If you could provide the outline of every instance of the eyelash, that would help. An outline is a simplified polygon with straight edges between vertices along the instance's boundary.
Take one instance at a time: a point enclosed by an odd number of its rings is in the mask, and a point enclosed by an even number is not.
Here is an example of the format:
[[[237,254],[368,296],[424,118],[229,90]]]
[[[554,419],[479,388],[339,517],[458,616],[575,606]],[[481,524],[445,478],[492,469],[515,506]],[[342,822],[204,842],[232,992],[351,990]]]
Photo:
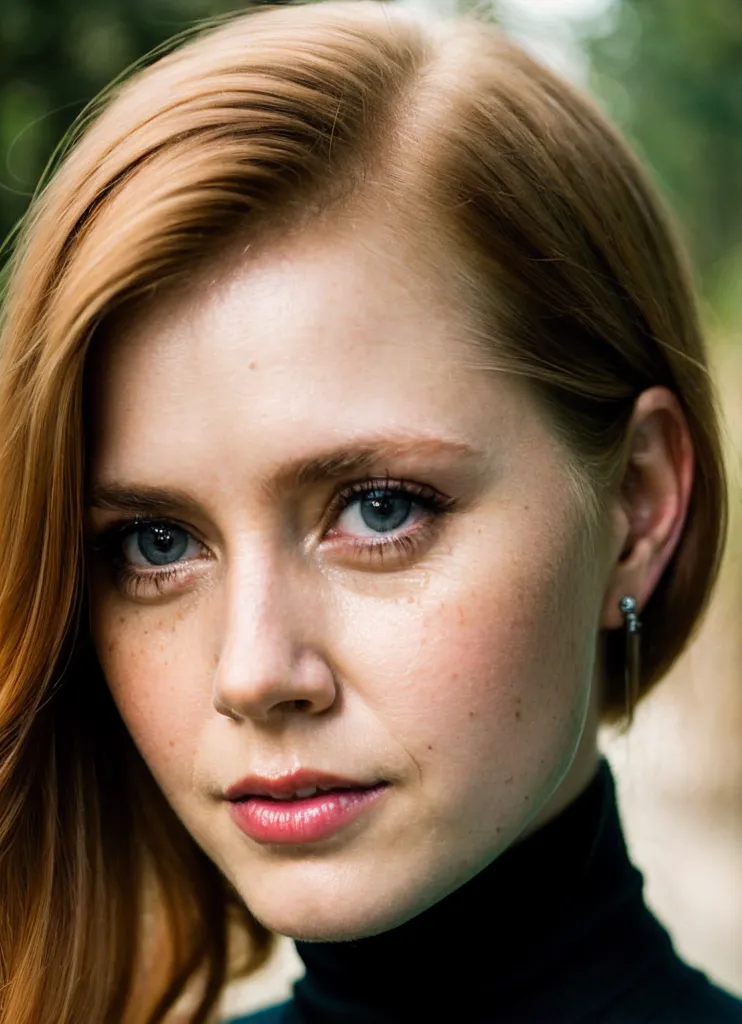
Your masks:
[[[394,482],[387,477],[350,484],[337,493],[328,510],[329,523],[333,522],[354,503],[354,498],[376,492],[395,498],[408,498],[412,504],[427,510],[426,523],[412,533],[369,542],[358,540],[351,541],[349,546],[360,553],[367,561],[383,565],[385,558],[392,552],[398,553],[403,563],[410,559],[422,542],[456,505],[455,499],[445,497],[419,484]],[[115,522],[98,535],[92,545],[93,553],[104,558],[113,572],[116,584],[134,596],[138,595],[142,587],[152,586],[160,594],[164,593],[170,583],[183,574],[182,563],[176,562],[157,572],[134,570],[121,554],[121,546],[127,537],[147,527],[156,526],[166,527],[177,526],[195,540],[190,531],[176,522],[161,518],[144,516]]]

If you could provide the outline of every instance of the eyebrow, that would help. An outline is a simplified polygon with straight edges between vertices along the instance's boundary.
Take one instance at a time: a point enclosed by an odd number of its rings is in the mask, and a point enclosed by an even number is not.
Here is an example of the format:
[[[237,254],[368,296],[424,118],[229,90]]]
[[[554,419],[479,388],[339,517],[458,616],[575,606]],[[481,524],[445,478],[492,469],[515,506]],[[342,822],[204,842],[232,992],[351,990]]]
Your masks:
[[[444,456],[466,460],[484,457],[484,452],[465,442],[455,439],[416,436],[398,438],[364,439],[352,445],[336,448],[311,458],[296,458],[280,468],[276,473],[261,479],[258,486],[265,496],[273,498],[287,492],[304,488],[313,484],[328,482],[350,475],[370,471],[372,467],[384,461],[407,457],[429,457]],[[183,509],[199,505],[192,495],[183,490],[149,485],[130,485],[125,483],[112,482],[92,484],[86,497],[86,505],[91,508],[122,512],[134,515],[172,515]]]

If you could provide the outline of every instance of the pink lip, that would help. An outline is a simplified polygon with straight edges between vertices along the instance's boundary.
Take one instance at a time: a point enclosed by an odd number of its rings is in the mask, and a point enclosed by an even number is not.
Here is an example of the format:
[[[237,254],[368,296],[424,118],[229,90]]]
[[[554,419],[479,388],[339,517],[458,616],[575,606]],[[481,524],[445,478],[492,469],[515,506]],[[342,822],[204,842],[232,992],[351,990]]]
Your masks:
[[[275,779],[248,777],[229,789],[225,794],[230,801],[230,812],[234,821],[245,834],[259,843],[286,844],[297,844],[317,841],[328,837],[357,818],[386,792],[389,786],[386,782],[363,783],[323,773],[301,770],[291,775]],[[330,791],[322,791],[307,798],[285,799],[297,791],[310,786],[320,786]]]

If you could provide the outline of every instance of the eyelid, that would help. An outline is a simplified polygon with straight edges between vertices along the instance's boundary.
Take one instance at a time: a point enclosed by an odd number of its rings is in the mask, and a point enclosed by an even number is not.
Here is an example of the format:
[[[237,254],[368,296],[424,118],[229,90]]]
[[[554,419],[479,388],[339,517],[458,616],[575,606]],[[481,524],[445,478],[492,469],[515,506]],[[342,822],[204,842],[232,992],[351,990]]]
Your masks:
[[[86,534],[89,543],[93,550],[98,550],[113,538],[122,538],[129,533],[150,525],[160,525],[173,526],[184,531],[200,543],[206,545],[192,525],[184,523],[172,517],[166,517],[159,514],[150,515],[143,513],[133,516],[124,514],[107,522],[105,526],[97,529],[91,526],[86,529]]]
[[[354,495],[378,488],[410,493],[424,502],[427,497],[433,501],[437,498],[444,503],[454,501],[431,486],[407,480],[394,478],[386,471],[383,475],[361,478],[347,483],[336,490],[329,503],[325,517],[343,507]],[[107,514],[115,517],[107,522],[105,526],[97,528],[92,525],[89,510],[85,525],[85,535],[90,543],[96,543],[97,538],[114,533],[117,529],[122,532],[150,523],[161,523],[175,525],[188,532],[202,543],[206,544],[198,529],[190,522],[181,521],[176,515],[166,514],[154,507],[149,511],[146,507],[135,513],[121,511],[118,515],[113,509]]]
[[[375,478],[351,483],[340,489],[333,498],[328,508],[328,517],[333,517],[350,505],[353,498],[371,491],[378,490],[407,495],[411,495],[422,505],[438,506],[453,501],[429,486],[410,482],[394,480],[388,476]]]

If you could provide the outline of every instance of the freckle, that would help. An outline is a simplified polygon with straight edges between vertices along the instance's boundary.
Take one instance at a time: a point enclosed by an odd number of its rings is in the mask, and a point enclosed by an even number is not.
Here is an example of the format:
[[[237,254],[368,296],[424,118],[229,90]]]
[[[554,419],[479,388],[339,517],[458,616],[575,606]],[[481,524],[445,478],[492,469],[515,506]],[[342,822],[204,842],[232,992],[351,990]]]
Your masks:
[[[174,741],[170,740],[169,743],[170,748],[174,748],[175,744],[174,745]]]
[[[430,751],[434,750],[432,745],[428,745],[427,749]]]
[[[520,710],[516,710],[515,712],[515,716],[516,720],[521,720],[521,712]]]
[[[468,713],[468,717],[471,719],[473,719],[475,717],[475,713],[473,711],[469,711]]]
[[[254,361],[249,364],[248,369],[251,371],[256,369],[257,365],[258,364]]]
[[[529,795],[525,795],[524,799],[525,801],[529,801],[530,800],[530,796]]]
[[[513,782],[513,777],[512,775],[510,776],[505,778],[505,784],[509,784]]]
[[[123,616],[119,616],[118,621],[119,625],[123,625],[125,622],[125,617]]]
[[[497,834],[501,833],[501,827],[497,826],[499,827],[496,827],[496,832]]]

